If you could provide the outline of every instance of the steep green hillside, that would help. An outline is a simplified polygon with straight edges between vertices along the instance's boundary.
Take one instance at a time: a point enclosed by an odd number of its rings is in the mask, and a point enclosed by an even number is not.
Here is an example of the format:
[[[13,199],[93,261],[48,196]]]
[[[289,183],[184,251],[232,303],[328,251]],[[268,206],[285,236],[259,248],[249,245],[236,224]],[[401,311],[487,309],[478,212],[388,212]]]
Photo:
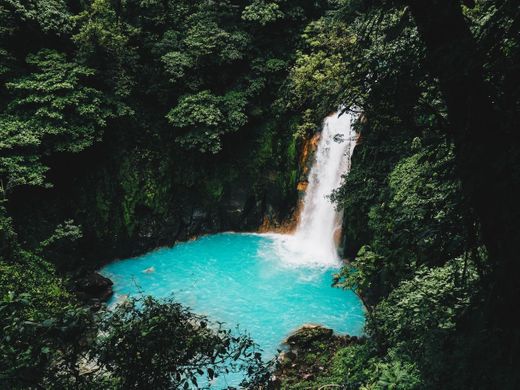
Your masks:
[[[1,93],[0,97],[2,138],[0,168],[3,196],[20,238],[28,248],[36,248],[58,225],[70,220],[81,229],[82,234],[70,249],[64,248],[49,254],[53,261],[70,268],[129,255],[211,231],[256,229],[266,217],[276,224],[289,217],[295,201],[298,141],[293,135],[298,114],[285,104],[283,84],[299,43],[302,28],[324,11],[321,2],[293,2],[274,6],[260,2],[247,5],[240,2],[154,2],[97,0],[83,3],[59,1],[3,2],[1,8]]]

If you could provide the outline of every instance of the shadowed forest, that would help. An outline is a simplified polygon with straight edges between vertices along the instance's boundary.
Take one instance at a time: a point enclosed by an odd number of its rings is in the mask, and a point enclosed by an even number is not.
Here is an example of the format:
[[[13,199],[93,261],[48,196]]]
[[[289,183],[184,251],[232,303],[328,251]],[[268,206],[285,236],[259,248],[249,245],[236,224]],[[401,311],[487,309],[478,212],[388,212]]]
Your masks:
[[[217,379],[234,372],[243,372],[242,389],[520,389],[520,329],[515,319],[519,301],[520,177],[520,6],[512,0],[0,0],[0,389],[177,389],[220,388]],[[108,307],[112,282],[94,271],[113,260],[132,257],[204,235],[226,232],[277,231],[295,221],[306,186],[312,157],[307,153],[326,116],[338,110],[352,117],[357,140],[348,171],[329,198],[343,215],[339,258],[345,260],[329,283],[336,288],[354,291],[365,307],[365,329],[362,337],[304,334],[294,342],[304,346],[296,356],[268,357],[243,325],[237,330],[174,300],[145,295]]]

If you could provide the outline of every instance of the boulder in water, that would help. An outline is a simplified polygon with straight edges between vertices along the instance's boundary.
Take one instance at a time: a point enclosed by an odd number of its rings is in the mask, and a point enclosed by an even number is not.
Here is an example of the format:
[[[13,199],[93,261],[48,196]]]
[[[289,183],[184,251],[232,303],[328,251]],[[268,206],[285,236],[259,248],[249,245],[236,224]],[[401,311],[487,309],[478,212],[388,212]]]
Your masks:
[[[288,350],[290,351],[283,351],[279,354],[277,358],[278,362],[282,365],[286,365],[292,363],[296,358],[296,354],[292,351]]]
[[[313,343],[318,342],[325,342],[330,340],[333,336],[333,330],[329,328],[324,327],[320,325],[306,324],[297,330],[293,333],[285,340],[284,344],[288,345],[292,350],[305,350],[311,347]]]
[[[112,288],[113,282],[109,279],[96,272],[90,272],[78,279],[77,279],[74,286],[74,290],[78,297],[84,301],[90,304],[95,308],[99,307],[101,302],[107,301],[113,294]]]
[[[330,369],[337,351],[344,347],[361,342],[357,337],[353,337],[346,335],[335,335],[332,329],[319,325],[307,324],[298,329],[288,336],[283,345],[286,349],[279,354],[274,374],[285,386],[291,385],[302,386],[302,388],[315,389],[319,388],[319,386],[314,387],[319,379],[330,374]]]

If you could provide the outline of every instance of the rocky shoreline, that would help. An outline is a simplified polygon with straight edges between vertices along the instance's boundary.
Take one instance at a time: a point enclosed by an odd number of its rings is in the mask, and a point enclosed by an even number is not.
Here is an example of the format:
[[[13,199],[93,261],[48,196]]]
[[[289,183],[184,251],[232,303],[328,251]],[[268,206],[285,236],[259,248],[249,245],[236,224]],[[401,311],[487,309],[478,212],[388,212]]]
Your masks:
[[[312,386],[307,388],[311,389],[315,380],[321,376],[325,375],[330,368],[331,361],[338,350],[353,345],[363,343],[365,339],[354,336],[335,334],[333,330],[320,325],[306,324],[294,332],[282,343],[282,352],[278,355],[273,378],[273,389],[285,389],[300,385]],[[325,384],[323,388],[332,386],[336,388],[342,388],[337,384]]]
[[[110,299],[113,294],[113,288],[112,290],[113,282],[108,278],[103,276],[97,272],[93,271],[88,271],[80,275],[72,281],[71,291],[77,296],[79,300],[88,306],[93,310],[96,311],[100,309],[102,304]]]

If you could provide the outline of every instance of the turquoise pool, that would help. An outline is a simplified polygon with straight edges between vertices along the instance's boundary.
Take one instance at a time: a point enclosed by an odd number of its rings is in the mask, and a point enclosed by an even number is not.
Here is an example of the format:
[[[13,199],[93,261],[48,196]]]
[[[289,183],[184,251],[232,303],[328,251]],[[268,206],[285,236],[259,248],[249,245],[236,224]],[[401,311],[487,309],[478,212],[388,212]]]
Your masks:
[[[172,248],[156,250],[140,257],[113,262],[102,269],[102,273],[114,281],[112,304],[128,296],[136,296],[142,293],[160,298],[173,295],[176,300],[191,308],[194,312],[207,315],[211,319],[224,322],[231,328],[239,323],[241,329],[247,331],[264,351],[266,358],[272,357],[283,340],[290,332],[307,323],[316,323],[332,328],[337,332],[360,336],[364,323],[364,308],[354,293],[331,287],[332,274],[338,270],[333,266],[307,261],[299,262],[300,253],[289,251],[291,235],[222,233],[203,237],[193,241],[177,244]]]

